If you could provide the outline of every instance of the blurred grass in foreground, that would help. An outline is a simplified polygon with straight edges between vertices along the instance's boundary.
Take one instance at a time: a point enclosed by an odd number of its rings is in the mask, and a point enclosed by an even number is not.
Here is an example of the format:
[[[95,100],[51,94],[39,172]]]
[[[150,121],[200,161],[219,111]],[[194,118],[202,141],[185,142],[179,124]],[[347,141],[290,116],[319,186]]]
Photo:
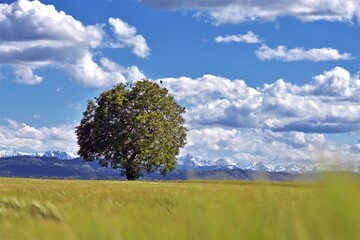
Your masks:
[[[360,239],[360,191],[359,175],[337,174],[325,174],[318,183],[255,182],[231,181],[146,182],[53,180],[0,178],[0,239]]]

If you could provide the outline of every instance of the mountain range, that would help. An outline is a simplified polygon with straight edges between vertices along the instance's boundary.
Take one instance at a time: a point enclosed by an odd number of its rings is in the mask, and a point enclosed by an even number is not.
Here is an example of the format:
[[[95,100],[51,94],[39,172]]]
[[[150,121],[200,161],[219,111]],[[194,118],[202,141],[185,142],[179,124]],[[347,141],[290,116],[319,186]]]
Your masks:
[[[178,162],[177,169],[185,169],[202,170],[209,169],[207,170],[218,169],[238,169],[250,171],[261,172],[281,172],[294,174],[298,174],[310,171],[314,171],[316,169],[308,169],[303,165],[292,163],[282,166],[281,165],[273,166],[266,164],[262,162],[256,162],[249,165],[243,165],[238,163],[234,163],[234,162],[228,159],[219,159],[215,161],[208,160],[195,157],[189,154],[178,158]]]
[[[238,169],[250,171],[261,172],[279,172],[295,174],[299,174],[310,170],[305,168],[305,166],[293,163],[283,166],[273,166],[266,164],[262,162],[256,162],[249,165],[244,166],[240,164],[237,164],[228,159],[219,159],[214,161],[206,159],[202,159],[189,154],[177,158],[177,170],[216,170],[227,169],[231,170]],[[47,151],[43,153],[29,153],[19,152],[15,150],[0,150],[0,158],[25,156],[30,157],[41,157],[54,158],[60,160],[70,160],[79,158],[78,155],[69,151]]]
[[[149,174],[143,172],[142,180],[186,180],[190,179],[207,180],[258,180],[281,181],[317,181],[324,170],[314,171],[310,171],[303,166],[293,163],[286,166],[273,166],[259,162],[244,166],[235,163],[228,159],[209,160],[196,157],[189,154],[178,158],[177,168],[173,171],[169,172],[166,176],[162,176],[159,171]],[[76,179],[90,179],[125,180],[125,176],[120,176],[120,170],[100,166],[98,161],[86,162],[75,154],[70,152],[56,151],[47,151],[43,153],[25,153],[12,150],[4,150],[0,152],[0,177],[20,177],[43,178]],[[351,175],[358,178],[358,172],[346,171]]]
[[[79,158],[80,157],[76,154],[72,152],[68,151],[47,151],[43,153],[29,153],[21,152],[11,149],[9,150],[0,150],[0,158],[11,157],[25,156],[32,157],[51,157],[56,158],[60,160],[69,160],[77,158]]]
[[[120,176],[120,169],[105,168],[100,166],[97,161],[86,162],[79,158],[68,160],[60,160],[53,157],[14,156],[0,158],[0,177],[42,178],[51,179],[91,179],[114,180],[126,180],[125,176]],[[168,173],[165,177],[158,172],[148,174],[144,172],[140,180],[187,180],[191,179],[204,180],[258,180],[281,181],[312,181],[317,178],[315,174],[293,174],[282,172],[260,172],[238,169],[212,169],[204,167],[205,168],[189,169],[177,169]]]

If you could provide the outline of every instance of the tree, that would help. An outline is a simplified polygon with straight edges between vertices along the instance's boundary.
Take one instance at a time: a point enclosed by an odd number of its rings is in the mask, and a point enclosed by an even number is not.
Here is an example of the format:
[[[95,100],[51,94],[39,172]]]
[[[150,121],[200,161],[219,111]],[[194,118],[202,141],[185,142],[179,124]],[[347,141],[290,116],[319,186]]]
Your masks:
[[[185,112],[185,108],[181,107],[168,92],[167,88],[162,88],[155,83],[144,79],[137,82],[132,86],[124,84],[118,84],[111,89],[104,92],[94,101],[89,100],[86,111],[83,114],[83,118],[76,130],[79,147],[78,154],[87,161],[99,160],[99,164],[106,167],[110,164],[113,169],[119,168],[121,175],[126,175],[128,180],[134,180],[142,176],[142,172],[152,173],[159,169],[161,174],[165,175],[176,168],[176,157],[179,153],[179,149],[185,145],[186,141],[186,128],[182,125],[186,122],[182,116]]]

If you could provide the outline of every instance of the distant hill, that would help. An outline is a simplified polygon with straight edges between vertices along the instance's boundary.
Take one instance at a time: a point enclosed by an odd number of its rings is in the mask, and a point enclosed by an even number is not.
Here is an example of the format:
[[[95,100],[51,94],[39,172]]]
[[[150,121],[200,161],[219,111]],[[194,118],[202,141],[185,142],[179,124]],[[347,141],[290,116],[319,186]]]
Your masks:
[[[313,168],[307,168],[303,165],[292,163],[287,164],[289,165],[281,165],[273,166],[266,164],[262,162],[256,162],[245,166],[239,163],[236,163],[229,159],[219,159],[215,161],[208,160],[206,159],[202,159],[189,154],[182,156],[177,159],[177,169],[182,170],[223,170],[227,169],[236,170],[244,170],[258,172],[275,172],[282,173],[301,174],[307,172],[313,172],[317,170]]]
[[[60,160],[69,160],[77,158],[79,158],[80,157],[76,154],[72,152],[66,151],[47,151],[43,153],[29,153],[21,152],[11,149],[7,150],[0,150],[0,158],[13,157],[23,156],[38,157],[52,157],[56,158]]]
[[[313,172],[317,169],[311,169],[307,168],[303,165],[293,163],[289,163],[289,165],[284,165],[272,166],[268,164],[261,162],[255,162],[249,165],[244,165],[235,162],[229,159],[224,159],[212,160],[199,158],[189,154],[182,156],[177,159],[177,170],[192,170],[196,171],[213,170],[225,170],[229,169],[234,170],[245,170],[259,172],[275,172],[286,173],[299,174],[307,172]],[[47,151],[43,153],[29,153],[19,152],[15,150],[9,149],[11,150],[0,150],[0,158],[15,157],[32,157],[55,158],[59,160],[71,160],[79,158],[77,154],[67,151]]]
[[[62,160],[52,157],[41,157],[20,156],[0,158],[0,176],[15,177],[24,177],[47,178],[63,178],[86,179],[122,179],[118,171],[113,170],[100,167],[97,162],[84,162],[82,159],[78,158],[70,160]]]
[[[0,176],[7,177],[21,177],[44,178],[77,179],[110,179],[125,180],[125,177],[120,176],[120,170],[118,169],[104,168],[98,165],[98,162],[86,162],[79,158],[68,160],[61,160],[51,157],[14,156],[16,157],[8,157],[0,158]],[[176,180],[199,179],[228,180],[258,180],[260,179],[274,181],[299,181],[303,180],[303,175],[299,174],[293,174],[281,172],[259,172],[250,170],[236,169],[208,169],[204,168],[195,170],[189,169],[178,169],[164,176],[159,173],[148,174],[144,174],[143,180]]]

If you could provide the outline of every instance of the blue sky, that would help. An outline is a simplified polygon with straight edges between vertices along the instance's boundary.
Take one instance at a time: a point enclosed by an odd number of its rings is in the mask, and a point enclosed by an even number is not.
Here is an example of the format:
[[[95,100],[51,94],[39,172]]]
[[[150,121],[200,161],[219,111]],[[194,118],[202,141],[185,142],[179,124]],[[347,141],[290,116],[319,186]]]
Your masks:
[[[86,101],[119,82],[133,82],[145,77],[157,82],[161,80],[180,103],[187,107],[188,144],[181,153],[190,153],[203,158],[226,158],[234,162],[248,163],[263,161],[271,164],[295,162],[311,164],[324,154],[329,159],[340,157],[358,158],[360,134],[360,3],[355,0],[339,1],[335,0],[293,1],[275,0],[268,4],[258,1],[233,0],[223,1],[192,0],[182,1],[175,0],[109,1],[96,0],[68,1],[21,1],[4,1],[0,6],[0,149],[15,149],[20,151],[77,150],[74,128],[79,122],[86,107]]]

